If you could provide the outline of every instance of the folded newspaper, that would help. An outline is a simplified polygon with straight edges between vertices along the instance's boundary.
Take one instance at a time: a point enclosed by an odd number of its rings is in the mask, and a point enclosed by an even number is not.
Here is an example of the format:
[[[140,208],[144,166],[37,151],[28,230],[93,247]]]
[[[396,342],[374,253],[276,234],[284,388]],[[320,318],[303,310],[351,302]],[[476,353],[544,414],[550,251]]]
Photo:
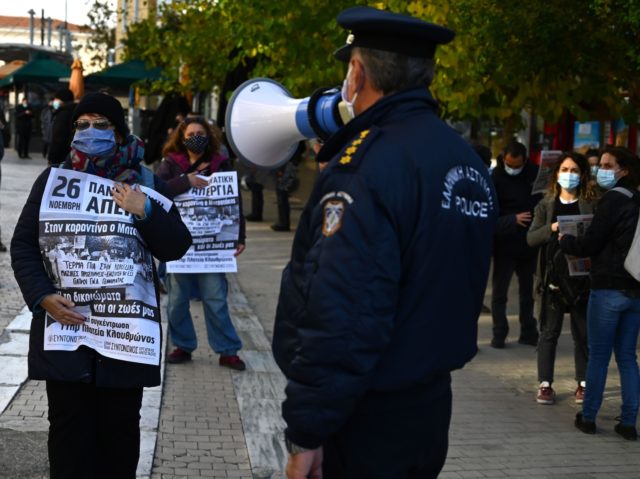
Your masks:
[[[578,238],[582,237],[590,225],[593,217],[592,213],[585,215],[576,215],[558,216],[558,225],[559,233],[563,235],[571,235]],[[565,254],[568,264],[570,276],[583,276],[589,274],[591,266],[591,258],[588,257],[582,258]]]

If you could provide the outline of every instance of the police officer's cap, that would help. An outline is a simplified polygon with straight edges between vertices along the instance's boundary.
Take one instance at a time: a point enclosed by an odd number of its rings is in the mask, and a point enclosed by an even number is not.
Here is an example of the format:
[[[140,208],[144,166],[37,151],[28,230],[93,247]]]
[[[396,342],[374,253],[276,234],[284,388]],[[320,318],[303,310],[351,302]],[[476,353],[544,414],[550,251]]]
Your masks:
[[[351,31],[344,46],[335,51],[334,55],[339,61],[349,62],[352,47],[361,47],[394,52],[414,57],[425,58],[433,58],[437,44],[448,44],[453,38],[455,34],[452,30],[410,16],[379,10],[371,7],[359,6],[344,10],[337,17],[338,24]]]

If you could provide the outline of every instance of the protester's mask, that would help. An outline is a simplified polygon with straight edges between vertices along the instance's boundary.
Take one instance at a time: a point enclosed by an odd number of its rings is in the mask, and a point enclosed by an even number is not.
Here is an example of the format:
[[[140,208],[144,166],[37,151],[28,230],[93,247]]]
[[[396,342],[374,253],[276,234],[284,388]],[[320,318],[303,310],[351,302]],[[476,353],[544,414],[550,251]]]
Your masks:
[[[506,173],[511,176],[515,176],[519,174],[523,171],[524,167],[525,166],[523,166],[519,168],[512,168],[508,166],[505,163],[504,168]]]
[[[610,189],[616,184],[617,180],[614,170],[610,170],[598,169],[596,179],[599,186],[605,189]]]
[[[592,166],[591,165],[590,169],[592,176],[595,177],[597,176],[597,171],[598,173],[599,167],[596,165]]]
[[[61,105],[61,101],[59,100],[55,100],[52,102],[52,106],[54,110],[58,110]]]
[[[208,139],[206,136],[198,135],[194,135],[184,139],[184,144],[187,149],[194,153],[198,154],[203,152],[206,148],[208,143]]]
[[[558,178],[557,182],[560,186],[566,190],[572,190],[578,187],[580,183],[580,175],[575,173],[567,172],[563,172],[558,174]]]
[[[348,94],[350,82],[350,76],[352,71],[352,67],[350,63],[347,74],[343,82],[341,93],[342,100],[346,106],[348,111],[351,118],[355,118],[355,114],[353,105],[357,98],[359,91],[359,89],[356,90],[352,99],[350,101],[348,98]]]
[[[92,157],[102,157],[112,153],[115,149],[116,145],[116,141],[114,131],[110,129],[105,130],[101,130],[91,127],[84,130],[76,130],[71,147]]]

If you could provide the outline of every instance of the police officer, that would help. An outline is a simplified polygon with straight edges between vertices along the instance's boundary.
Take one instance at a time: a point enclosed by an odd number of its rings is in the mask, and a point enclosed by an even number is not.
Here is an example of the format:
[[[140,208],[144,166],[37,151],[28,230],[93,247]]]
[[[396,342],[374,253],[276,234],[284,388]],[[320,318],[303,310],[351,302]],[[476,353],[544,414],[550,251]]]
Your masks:
[[[274,357],[288,379],[282,413],[286,423],[285,440],[289,452],[288,477],[362,478],[437,477],[446,459],[451,408],[451,370],[463,367],[477,352],[477,324],[487,279],[497,205],[487,168],[463,139],[436,116],[436,104],[427,88],[432,80],[436,45],[451,42],[454,32],[412,17],[356,6],[340,13],[337,23],[351,31],[346,44],[335,55],[349,65],[342,96],[355,117],[328,140],[318,155],[319,162],[329,162],[318,178],[299,223],[289,263],[283,273],[273,341]]]

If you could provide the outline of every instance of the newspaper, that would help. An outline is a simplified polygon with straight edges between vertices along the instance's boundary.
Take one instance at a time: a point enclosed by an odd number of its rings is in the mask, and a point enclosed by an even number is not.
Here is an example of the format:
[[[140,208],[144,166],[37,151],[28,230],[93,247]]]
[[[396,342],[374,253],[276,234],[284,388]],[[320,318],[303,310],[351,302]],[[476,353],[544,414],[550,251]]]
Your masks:
[[[72,351],[81,346],[87,346],[107,357],[131,362],[154,365],[159,365],[161,340],[160,317],[153,278],[153,259],[133,223],[133,217],[114,203],[111,194],[113,181],[85,173],[52,167],[44,192],[39,214],[39,241],[45,269],[60,294],[74,302],[76,311],[86,317],[83,325],[62,325],[46,313],[44,350]],[[142,191],[168,211],[171,207],[171,201],[151,189],[140,186]]]
[[[571,235],[579,238],[583,236],[591,223],[593,216],[591,213],[586,215],[576,215],[558,216],[558,229],[560,234],[565,235]],[[588,257],[582,258],[569,255],[565,255],[567,260],[570,276],[583,276],[589,274],[591,266],[591,258]]]
[[[554,167],[559,160],[562,153],[562,151],[556,150],[542,150],[538,173],[532,189],[532,194],[544,193],[547,189],[551,181]]]
[[[209,182],[205,188],[192,188],[185,193],[175,197],[174,201],[181,215],[183,221],[191,233],[193,240],[193,244],[185,255],[179,260],[167,263],[167,273],[208,273],[237,272],[236,258],[234,254],[238,246],[239,239],[240,217],[239,194],[236,171],[215,173],[208,177],[201,177]]]

